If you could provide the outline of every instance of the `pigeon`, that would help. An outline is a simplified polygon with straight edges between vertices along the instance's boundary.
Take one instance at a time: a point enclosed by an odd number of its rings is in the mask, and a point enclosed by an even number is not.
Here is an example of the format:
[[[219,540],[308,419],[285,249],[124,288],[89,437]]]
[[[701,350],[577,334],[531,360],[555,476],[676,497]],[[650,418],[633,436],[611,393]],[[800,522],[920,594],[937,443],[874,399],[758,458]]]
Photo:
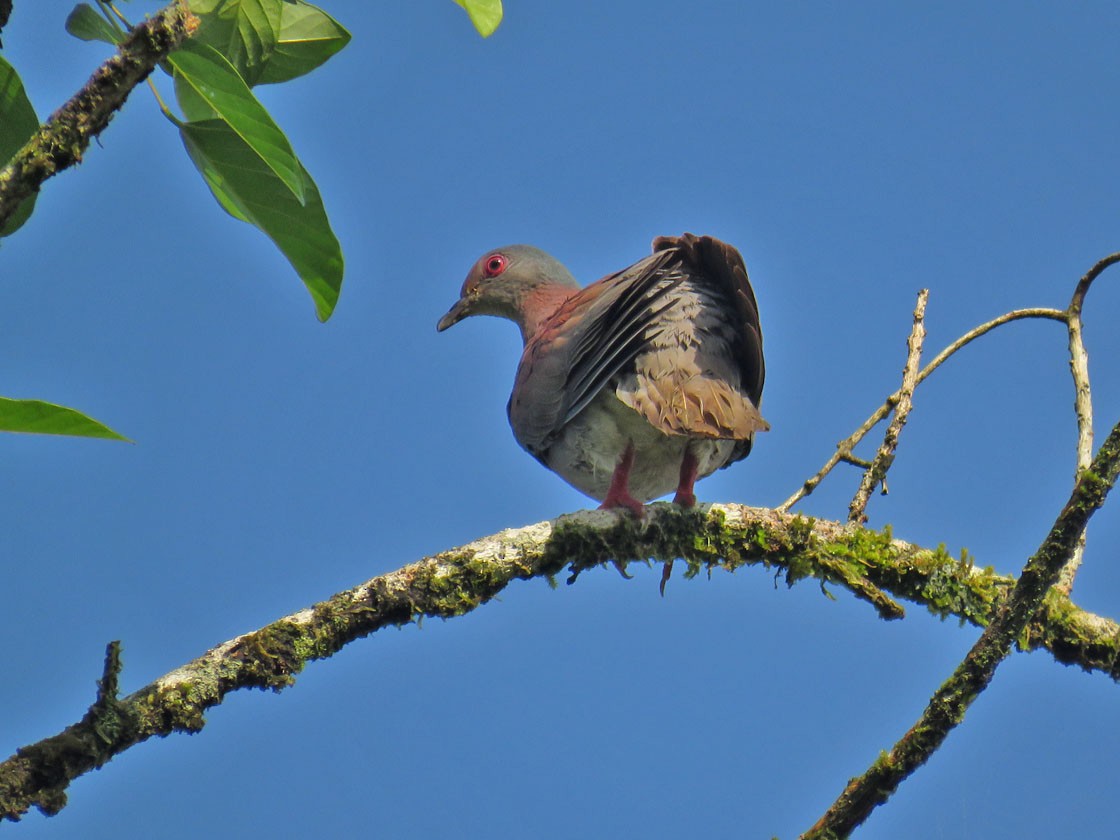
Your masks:
[[[516,322],[525,346],[506,410],[517,443],[544,465],[605,508],[625,508],[642,517],[643,504],[675,490],[674,503],[686,508],[695,506],[694,481],[749,455],[755,434],[770,428],[759,412],[765,372],[758,306],[740,253],[715,237],[687,234],[655,238],[651,255],[582,289],[562,263],[540,249],[522,244],[487,251],[473,266],[463,284],[460,298],[436,325],[441,332],[471,315],[496,315]]]

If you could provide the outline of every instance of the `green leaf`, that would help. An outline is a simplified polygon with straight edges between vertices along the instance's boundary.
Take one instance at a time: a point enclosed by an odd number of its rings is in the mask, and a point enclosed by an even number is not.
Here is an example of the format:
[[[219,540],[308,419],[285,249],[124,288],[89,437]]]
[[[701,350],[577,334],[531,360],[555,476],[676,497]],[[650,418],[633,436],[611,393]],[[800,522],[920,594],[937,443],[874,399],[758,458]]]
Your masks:
[[[288,140],[231,64],[210,46],[192,43],[188,40],[183,47],[167,57],[177,76],[177,90],[184,85],[188,86],[213,110],[214,114],[226,122],[292,192],[302,204],[305,199],[302,168]],[[196,101],[183,109],[185,113],[190,109],[197,115],[201,109]]]
[[[343,259],[340,246],[331,228],[318,190],[311,177],[301,165],[306,201],[301,206],[291,191],[230,126],[220,119],[181,124],[180,133],[189,154],[219,203],[234,217],[258,227],[275,243],[299,275],[313,298],[319,319],[325,322],[330,316],[339,296],[343,275]]]
[[[130,442],[128,439],[99,422],[73,409],[37,400],[20,400],[0,397],[0,431],[74,436],[110,439]]]
[[[194,122],[217,118],[217,113],[204,97],[198,93],[194,87],[179,73],[175,71],[173,78],[176,97],[181,110],[187,121]]]
[[[4,58],[0,56],[0,166],[9,161],[24,145],[39,128],[38,119],[24,89],[21,79],[14,69]],[[35,193],[22,202],[15,212],[0,229],[0,237],[10,235],[20,228],[31,215],[36,197]]]
[[[465,9],[476,29],[483,38],[488,37],[495,31],[502,20],[503,12],[501,0],[453,0],[459,5]]]
[[[344,47],[350,40],[351,34],[328,14],[312,4],[299,1],[284,3],[278,40],[272,55],[264,65],[255,84],[281,83],[303,75],[315,69]]]
[[[124,35],[114,28],[106,19],[87,3],[80,3],[74,7],[65,22],[66,31],[74,37],[87,41],[103,41],[114,45],[120,43]]]
[[[191,40],[212,46],[231,63],[248,85],[253,85],[276,46],[280,31],[284,0],[190,0],[191,11],[200,18],[200,26]]]

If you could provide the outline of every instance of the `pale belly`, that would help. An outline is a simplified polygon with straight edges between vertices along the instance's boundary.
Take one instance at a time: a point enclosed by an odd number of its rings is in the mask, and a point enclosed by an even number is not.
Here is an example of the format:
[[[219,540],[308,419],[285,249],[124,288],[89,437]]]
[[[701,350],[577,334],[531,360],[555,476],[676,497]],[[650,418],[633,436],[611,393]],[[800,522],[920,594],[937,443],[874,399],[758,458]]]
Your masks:
[[[637,500],[645,502],[673,492],[678,486],[681,465],[686,449],[690,447],[697,460],[699,477],[704,477],[727,463],[736,445],[734,440],[718,440],[667,434],[652,426],[640,415],[616,397],[611,389],[605,389],[584,410],[567,424],[549,449],[545,460],[548,466],[573,486],[593,498],[601,501],[606,496],[614,471],[629,442],[634,444],[635,454],[629,485],[630,494]]]

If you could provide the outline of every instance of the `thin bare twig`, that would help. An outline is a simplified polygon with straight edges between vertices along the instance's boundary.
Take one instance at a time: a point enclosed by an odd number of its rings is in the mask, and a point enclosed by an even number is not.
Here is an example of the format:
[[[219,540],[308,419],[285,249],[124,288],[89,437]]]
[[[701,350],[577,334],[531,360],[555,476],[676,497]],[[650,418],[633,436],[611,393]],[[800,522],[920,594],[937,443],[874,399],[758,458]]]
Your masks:
[[[800,500],[811,494],[829,472],[841,461],[859,463],[853,460],[852,451],[872,429],[888,415],[901,396],[900,391],[896,391],[851,434],[837,445],[836,451],[819,471],[805,482],[797,491],[774,509],[779,512],[786,513]],[[1066,324],[1067,319],[1065,311],[1050,308],[1026,308],[1009,312],[974,328],[957,339],[940,352],[918,375],[915,386],[923,381],[955,353],[973,341],[995,328],[1015,320],[1038,318],[1056,320]]]
[[[0,172],[0,228],[4,225],[22,202],[38,190],[46,179],[79,162],[88,145],[108,124],[112,117],[123,105],[132,89],[149,75],[158,63],[174,50],[191,34],[198,23],[183,0],[176,0],[150,18],[135,26],[120,45],[117,53],[96,70],[84,87],[50,117]]]
[[[874,459],[866,470],[849,507],[849,522],[861,523],[866,521],[865,510],[875,486],[884,482],[886,474],[893,462],[901,431],[907,420],[912,404],[913,393],[916,388],[922,347],[925,335],[924,317],[929,291],[923,288],[919,293],[913,316],[913,326],[907,342],[908,351],[901,384],[894,406],[893,418],[889,424],[882,443]]]
[[[845,837],[865,821],[874,809],[888,799],[902,782],[938,749],[952,729],[961,722],[969,706],[989,684],[999,663],[1009,654],[1071,556],[1091,516],[1102,505],[1120,473],[1120,423],[1116,424],[1087,470],[1082,472],[1070,497],[1041,546],[1028,561],[1009,597],[997,607],[991,622],[950,678],[937,690],[920,718],[887,754],[880,756],[864,774],[851,780],[838,799],[809,831],[802,835],[803,840]]]
[[[1091,458],[1093,439],[1093,412],[1088,365],[1088,355],[1084,344],[1082,314],[1085,297],[1094,280],[1107,268],[1120,261],[1120,251],[1101,259],[1081,278],[1071,299],[1067,312],[1067,322],[1071,372],[1075,390],[1075,409],[1078,427],[1075,476],[1088,466]],[[1075,575],[1082,561],[1086,538],[1083,533],[1073,554],[1063,569],[1056,587],[1067,594],[1071,592]]]

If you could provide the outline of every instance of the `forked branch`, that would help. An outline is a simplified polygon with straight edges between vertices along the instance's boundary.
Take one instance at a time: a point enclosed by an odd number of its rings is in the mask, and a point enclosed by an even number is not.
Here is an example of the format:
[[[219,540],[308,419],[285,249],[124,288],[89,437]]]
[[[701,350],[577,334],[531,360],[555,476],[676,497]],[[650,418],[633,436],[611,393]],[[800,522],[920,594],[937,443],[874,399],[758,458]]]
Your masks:
[[[554,576],[566,566],[574,572],[604,564],[682,558],[688,563],[688,578],[714,566],[731,571],[750,564],[781,575],[790,584],[808,577],[847,590],[871,604],[883,618],[901,611],[891,596],[923,605],[936,614],[982,625],[988,621],[1015,581],[949,555],[893,539],[889,533],[735,505],[703,505],[691,512],[668,504],[650,505],[642,522],[615,512],[585,512],[495,535],[400,568],[219,646],[123,699],[115,698],[119,659],[115,648],[110,650],[96,700],[82,719],[62,732],[22,749],[0,764],[0,818],[17,819],[33,805],[51,814],[64,807],[69,782],[151,736],[202,729],[206,710],[221,703],[228,692],[252,688],[279,690],[289,685],[308,662],[328,657],[348,643],[387,626],[405,624],[428,616],[445,618],[465,614],[489,600],[514,580]],[[1078,609],[1063,596],[1051,595],[1023,638],[1030,648],[1047,648],[1059,661],[1101,671],[1120,681],[1120,625]]]
[[[812,493],[821,482],[839,462],[851,463],[864,467],[868,463],[854,456],[853,451],[869,432],[889,415],[901,397],[900,391],[895,391],[848,437],[837,444],[836,450],[817,473],[808,479],[788,498],[774,509],[786,513],[798,502]],[[967,345],[996,328],[1012,321],[1037,318],[1055,320],[1066,323],[1067,319],[1064,311],[1051,308],[1026,308],[1009,312],[974,328],[957,339],[945,348],[919,372],[915,385],[919,385],[953,355]]]
[[[1075,409],[1078,425],[1078,438],[1076,456],[1076,469],[1078,473],[1089,465],[1093,446],[1093,410],[1088,365],[1088,355],[1084,345],[1082,316],[1085,298],[1094,281],[1107,268],[1120,261],[1120,251],[1100,260],[1079,280],[1067,310],[1068,342],[1071,372],[1075,388]],[[1057,586],[1067,594],[1071,592],[1074,578],[1083,558],[1085,537],[1083,533],[1075,550],[1062,571]]]
[[[1039,318],[1059,321],[1067,326],[1070,371],[1074,386],[1074,407],[1078,431],[1075,465],[1075,480],[1089,464],[1093,445],[1093,414],[1087,352],[1083,340],[1083,312],[1084,300],[1093,283],[1106,269],[1120,261],[1120,251],[1102,258],[1080,279],[1066,309],[1030,308],[1011,311],[974,328],[946,347],[919,373],[914,384],[914,389],[954,354],[972,342],[996,328],[1013,321]],[[854,455],[854,449],[873,428],[895,410],[894,424],[898,421],[898,406],[903,401],[906,391],[905,385],[895,392],[850,436],[838,444],[835,452],[818,472],[804,482],[801,487],[775,509],[780,512],[787,512],[798,502],[810,494],[839,462],[852,463],[866,470],[851,509],[851,516],[862,515],[863,508],[859,505],[877,459],[869,463]],[[1068,560],[1057,585],[1068,594],[1084,551],[1084,536]],[[891,432],[889,428],[880,453],[890,449]]]
[[[1076,482],[1071,496],[1041,547],[1028,562],[1006,601],[997,608],[992,621],[949,680],[936,691],[922,716],[888,753],[880,756],[862,776],[852,779],[838,799],[803,837],[810,839],[846,837],[867,818],[874,808],[886,801],[904,780],[934,753],[993,677],[995,671],[1039,611],[1051,588],[1067,597],[1085,546],[1085,531],[1089,518],[1103,503],[1120,473],[1120,422],[1116,426],[1091,462],[1093,416],[1087,354],[1084,348],[1082,314],[1085,295],[1095,279],[1108,267],[1120,261],[1120,252],[1099,261],[1080,279],[1067,310],[1018,310],[980,326],[956,341],[930,364],[929,371],[973,339],[1011,320],[1027,317],[1045,317],[1063,321],[1067,326],[1071,373],[1075,388],[1075,411],[1078,427]],[[799,498],[796,493],[786,504],[793,504]],[[889,399],[880,418],[889,410]]]
[[[1087,469],[1082,472],[1069,499],[1039,549],[1027,563],[1009,597],[995,609],[991,622],[951,677],[935,693],[922,716],[888,753],[879,757],[864,774],[850,781],[841,795],[816,824],[802,836],[806,840],[846,837],[867,818],[875,807],[885,802],[903,781],[938,749],[951,730],[961,722],[967,709],[990,682],[998,665],[1006,658],[1072,556],[1091,516],[1100,508],[1120,473],[1120,423],[1116,425]]]

